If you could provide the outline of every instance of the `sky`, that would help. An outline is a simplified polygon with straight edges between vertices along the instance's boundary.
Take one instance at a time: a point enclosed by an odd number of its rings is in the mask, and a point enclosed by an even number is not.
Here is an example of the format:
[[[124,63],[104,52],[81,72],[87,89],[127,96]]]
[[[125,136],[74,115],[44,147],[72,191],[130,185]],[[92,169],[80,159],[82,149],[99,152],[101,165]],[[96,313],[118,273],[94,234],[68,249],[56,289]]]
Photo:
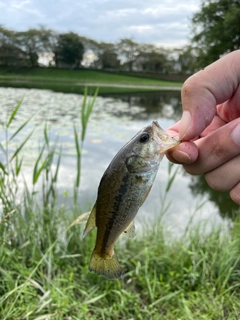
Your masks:
[[[194,13],[199,12],[201,0],[98,0],[0,0],[0,25],[10,30],[20,31],[38,27],[41,24],[48,28],[52,29],[59,32],[67,32],[72,31],[87,37],[98,41],[111,42],[116,42],[123,38],[130,38],[135,42],[154,44],[168,48],[179,48],[189,43],[191,19]]]

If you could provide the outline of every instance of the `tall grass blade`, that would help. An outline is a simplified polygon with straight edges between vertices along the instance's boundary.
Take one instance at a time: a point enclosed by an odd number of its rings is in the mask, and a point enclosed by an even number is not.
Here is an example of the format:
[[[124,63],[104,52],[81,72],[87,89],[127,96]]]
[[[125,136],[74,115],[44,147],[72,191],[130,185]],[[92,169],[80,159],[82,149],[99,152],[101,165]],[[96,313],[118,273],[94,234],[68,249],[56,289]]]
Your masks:
[[[58,157],[56,168],[55,173],[52,180],[54,184],[55,183],[57,182],[57,180],[58,174],[60,166],[62,151],[61,149],[60,152],[60,153]]]
[[[45,141],[47,146],[49,146],[49,139],[47,129],[47,123],[45,123],[44,130],[44,135]]]
[[[78,224],[80,224],[86,222],[86,218],[88,218],[88,215],[89,217],[91,211],[84,213],[77,217],[71,224],[67,229],[68,230],[74,226]]]
[[[2,153],[6,156],[7,154],[6,150],[3,146],[1,142],[0,144],[0,149]]]
[[[23,99],[23,97],[16,106],[13,111],[11,115],[10,116],[9,120],[6,126],[8,129],[9,127],[18,111],[22,103]]]
[[[174,165],[175,164],[169,161],[168,164],[168,176],[170,176],[172,169]]]
[[[20,151],[24,146],[32,135],[35,130],[32,130],[32,131],[25,139],[17,149],[14,153],[10,160],[11,161],[17,156]]]
[[[182,290],[178,290],[178,291],[173,292],[166,295],[160,298],[151,304],[149,307],[152,307],[163,301],[171,300],[172,298],[177,296],[178,295],[182,292]]]
[[[95,103],[99,90],[98,86],[95,91],[94,95],[91,102],[89,103],[86,114],[86,123],[88,123],[89,118],[92,112],[93,107]]]
[[[78,188],[80,184],[81,167],[81,149],[79,143],[77,131],[75,124],[74,127],[74,133],[75,145],[77,153],[77,174],[75,186]]]
[[[80,185],[81,169],[81,159],[83,143],[85,138],[86,131],[88,122],[98,93],[98,87],[96,90],[94,96],[92,100],[88,105],[87,103],[87,99],[88,91],[87,87],[85,87],[84,92],[84,98],[82,103],[81,114],[82,133],[81,134],[81,145],[80,145],[76,127],[74,124],[74,134],[75,146],[77,154],[77,174],[75,183],[74,194],[74,203],[76,204],[77,199],[77,195],[78,189]]]
[[[102,293],[104,294],[101,294],[98,296],[90,299],[83,302],[84,305],[85,303],[85,305],[94,303],[99,300],[106,296],[106,293]]]
[[[4,174],[8,175],[8,173],[5,167],[1,161],[0,163],[0,168],[4,173]]]
[[[40,161],[42,157],[42,155],[45,149],[45,144],[42,148],[40,153],[39,154],[34,166],[33,174],[33,178],[32,181],[34,186],[36,184],[41,173],[41,170],[38,169],[38,166]]]
[[[172,176],[168,179],[167,185],[165,191],[166,192],[168,192],[170,189],[172,185],[172,184],[174,181],[179,169],[179,167],[177,167],[174,172]],[[170,169],[169,174],[171,171]]]
[[[11,140],[25,127],[33,117],[34,116],[31,117],[20,126],[14,133],[10,138],[9,140]]]
[[[21,170],[22,165],[23,161],[23,157],[19,162],[19,158],[20,157],[16,156],[15,161],[15,172],[16,176],[18,176]]]
[[[95,103],[97,95],[98,95],[99,88],[96,88],[94,95],[91,102],[90,101],[88,105],[87,102],[87,88],[85,88],[84,95],[84,100],[82,106],[81,116],[82,128],[81,141],[83,142],[85,138],[86,131],[89,118],[92,112],[93,107]]]
[[[82,130],[84,130],[85,126],[85,112],[87,101],[88,90],[86,86],[84,89],[84,97],[82,105],[81,114],[81,118]]]

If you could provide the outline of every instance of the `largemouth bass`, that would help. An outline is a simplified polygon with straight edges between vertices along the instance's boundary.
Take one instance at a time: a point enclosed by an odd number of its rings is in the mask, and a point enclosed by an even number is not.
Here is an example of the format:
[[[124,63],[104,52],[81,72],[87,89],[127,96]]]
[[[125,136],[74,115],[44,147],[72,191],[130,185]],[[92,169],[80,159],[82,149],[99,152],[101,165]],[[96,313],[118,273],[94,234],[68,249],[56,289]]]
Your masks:
[[[139,209],[147,197],[150,191],[157,173],[160,163],[165,151],[179,144],[181,142],[169,136],[159,125],[157,121],[153,121],[152,124],[144,128],[133,137],[116,155],[104,173],[99,185],[97,199],[88,219],[83,236],[84,237],[92,230],[97,227],[96,243],[90,261],[89,270],[112,279],[118,278],[123,274],[114,251],[114,244],[118,237],[124,232],[133,237],[135,234],[134,219]]]

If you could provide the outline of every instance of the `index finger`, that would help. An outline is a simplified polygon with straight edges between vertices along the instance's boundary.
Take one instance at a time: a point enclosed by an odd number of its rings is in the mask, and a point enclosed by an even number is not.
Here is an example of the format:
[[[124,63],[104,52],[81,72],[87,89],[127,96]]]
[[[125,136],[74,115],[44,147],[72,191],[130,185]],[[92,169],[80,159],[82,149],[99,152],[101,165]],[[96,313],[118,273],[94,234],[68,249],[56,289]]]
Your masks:
[[[182,88],[182,95],[183,115],[180,124],[179,135],[181,139],[190,140],[199,135],[211,122],[216,112],[216,106],[230,99],[239,86],[240,80],[240,66],[239,62],[240,58],[240,50],[238,50],[228,54],[187,79]]]

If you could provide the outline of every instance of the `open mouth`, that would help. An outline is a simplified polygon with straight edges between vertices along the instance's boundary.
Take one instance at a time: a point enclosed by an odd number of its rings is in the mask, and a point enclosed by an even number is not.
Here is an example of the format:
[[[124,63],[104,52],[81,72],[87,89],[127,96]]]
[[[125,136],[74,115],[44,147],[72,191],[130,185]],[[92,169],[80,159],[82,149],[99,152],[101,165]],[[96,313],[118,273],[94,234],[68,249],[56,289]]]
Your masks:
[[[158,144],[160,148],[159,151],[159,153],[163,153],[170,149],[175,147],[181,143],[181,140],[176,139],[172,137],[164,130],[163,130],[159,125],[154,128],[153,126],[154,133],[153,131],[153,138]],[[155,122],[153,122],[153,125],[155,125]]]

